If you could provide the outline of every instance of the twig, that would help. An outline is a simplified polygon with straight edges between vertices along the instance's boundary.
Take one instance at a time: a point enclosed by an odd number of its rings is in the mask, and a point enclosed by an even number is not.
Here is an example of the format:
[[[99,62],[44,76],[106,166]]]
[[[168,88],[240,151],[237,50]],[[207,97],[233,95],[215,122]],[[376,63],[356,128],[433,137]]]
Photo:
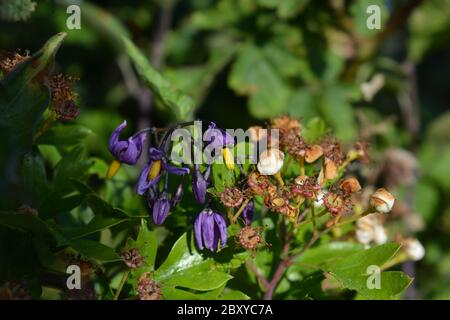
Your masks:
[[[130,272],[128,269],[127,272],[126,270],[122,276],[121,281],[117,290],[116,291],[115,296],[114,294],[113,300],[118,300],[119,297],[125,283],[130,273]]]
[[[245,263],[248,268],[254,273],[257,278],[259,282],[263,287],[263,290],[267,290],[267,288],[269,285],[269,283],[263,274],[258,270],[256,266],[247,260],[246,259]]]

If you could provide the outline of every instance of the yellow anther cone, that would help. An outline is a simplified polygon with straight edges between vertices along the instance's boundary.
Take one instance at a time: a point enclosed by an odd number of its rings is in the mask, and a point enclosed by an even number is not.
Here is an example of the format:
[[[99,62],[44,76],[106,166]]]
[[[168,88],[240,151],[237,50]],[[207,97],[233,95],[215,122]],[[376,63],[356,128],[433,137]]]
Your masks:
[[[223,148],[223,156],[226,167],[230,170],[234,170],[235,166],[233,153],[230,149],[226,148]]]
[[[117,160],[113,160],[109,166],[107,172],[107,178],[110,179],[114,177],[117,173],[119,170],[121,166],[121,162]]]
[[[159,175],[161,170],[162,164],[161,160],[155,160],[157,161],[153,161],[153,162],[148,173],[148,178],[147,176],[148,181],[150,181],[154,179]]]

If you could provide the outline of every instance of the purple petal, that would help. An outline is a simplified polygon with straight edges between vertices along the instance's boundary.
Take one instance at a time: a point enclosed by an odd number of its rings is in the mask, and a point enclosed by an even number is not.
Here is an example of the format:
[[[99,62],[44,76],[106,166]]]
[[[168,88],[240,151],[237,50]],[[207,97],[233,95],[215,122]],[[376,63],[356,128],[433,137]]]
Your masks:
[[[213,216],[216,224],[218,228],[218,230],[220,234],[221,245],[222,247],[226,245],[227,241],[227,228],[226,223],[223,217],[219,214],[215,213]]]
[[[196,201],[201,204],[205,202],[207,190],[207,186],[208,184],[204,177],[200,172],[198,168],[198,166],[196,166],[192,179],[193,185],[192,183],[192,188]]]
[[[170,211],[170,204],[166,193],[163,193],[160,198],[158,198],[154,204],[153,209],[153,220],[155,224],[160,225],[164,222],[168,215]]]
[[[163,168],[168,172],[171,174],[180,175],[189,174],[190,171],[189,168],[185,167],[179,167],[173,166],[165,162],[163,162]]]
[[[206,248],[212,251],[214,251],[214,228],[215,224],[214,222],[214,218],[212,214],[206,213],[203,219],[202,227],[203,241],[203,242]]]
[[[197,244],[197,245],[201,251],[202,250],[204,249],[202,238],[202,228],[203,220],[205,216],[205,212],[203,210],[198,216],[195,221],[194,224],[194,233]]]
[[[148,151],[148,156],[150,160],[161,160],[163,158],[164,154],[164,152],[158,148],[150,147]]]
[[[148,180],[148,174],[153,161],[150,161],[144,168],[141,172],[138,181],[137,188],[137,192],[139,195],[143,195],[150,187],[154,185],[160,180],[162,171],[158,174],[158,176],[153,179],[149,181]]]
[[[123,130],[127,125],[127,121],[125,119],[113,132],[110,137],[109,142],[109,149],[113,154],[112,150],[114,146],[119,140],[118,140],[120,135]]]
[[[250,201],[244,209],[241,215],[246,225],[250,225],[251,224],[253,220],[254,210],[254,202],[252,198]]]

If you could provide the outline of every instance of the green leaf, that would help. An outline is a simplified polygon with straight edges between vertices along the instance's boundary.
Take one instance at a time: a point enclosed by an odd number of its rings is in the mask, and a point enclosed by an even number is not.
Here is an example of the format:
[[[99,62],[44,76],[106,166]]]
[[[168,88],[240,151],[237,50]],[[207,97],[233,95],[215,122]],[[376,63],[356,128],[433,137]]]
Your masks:
[[[279,1],[277,14],[282,18],[291,18],[295,16],[301,12],[306,6],[308,4],[309,0],[282,0],[284,1]]]
[[[47,241],[53,239],[53,231],[49,228],[47,224],[39,218],[31,214],[14,213],[1,211],[0,214],[0,224],[13,229],[30,232],[36,237]]]
[[[320,115],[319,104],[320,98],[313,93],[307,88],[300,88],[292,93],[289,97],[286,107],[287,111],[292,117],[296,118],[300,118],[305,121],[308,121]]]
[[[92,130],[83,126],[79,125],[64,125],[60,124],[52,127],[39,137],[37,141],[38,144],[45,144],[61,146],[71,146],[79,144],[86,138],[92,134]]]
[[[33,134],[42,119],[42,115],[48,106],[50,99],[50,93],[48,88],[44,83],[45,77],[49,69],[52,64],[56,53],[66,34],[60,33],[48,40],[42,49],[18,65],[0,81],[0,130],[0,154],[7,156],[0,178],[3,179],[7,178],[12,179],[11,174],[16,170],[15,165],[19,163],[18,158],[31,149],[32,144]]]
[[[46,197],[42,204],[38,207],[39,215],[44,219],[48,219],[54,216],[59,213],[68,212],[77,207],[81,204],[86,200],[86,196],[82,194],[74,194],[61,197],[58,193],[54,194],[52,193]]]
[[[221,295],[219,296],[220,300],[250,300],[250,297],[243,293],[243,292],[236,290],[228,290]]]
[[[191,292],[173,287],[168,286],[164,286],[161,288],[161,292],[164,299],[169,300],[200,300],[199,296]]]
[[[82,148],[80,147],[75,147],[63,157],[57,165],[54,172],[53,185],[53,191],[58,194],[66,194],[73,191],[73,185],[69,183],[70,179],[80,179],[86,172],[92,164],[91,160],[87,160]]]
[[[42,200],[46,197],[49,191],[49,187],[44,161],[42,157],[38,151],[31,151],[25,155],[23,160],[22,167],[23,185],[25,190],[27,190],[30,194],[34,196],[31,203],[40,204]]]
[[[229,274],[219,271],[215,265],[214,261],[210,258],[205,258],[195,249],[195,245],[192,238],[189,242],[186,232],[177,240],[165,261],[155,272],[155,279],[164,285],[176,287],[178,286],[203,291],[213,290],[223,285],[232,278]]]
[[[49,69],[52,63],[55,55],[66,34],[60,33],[48,40],[42,49],[21,63],[0,82],[0,112],[2,116],[0,119],[0,128],[8,132],[10,135],[11,142],[17,144],[13,147],[23,150],[31,146],[32,138],[32,134],[40,120],[45,109],[47,108],[50,97],[48,88],[44,86],[42,79],[36,79],[37,76],[42,77]]]
[[[368,266],[376,266],[380,268],[390,259],[396,254],[401,245],[394,243],[389,243],[355,253],[346,258],[340,259],[330,263],[323,268],[340,282],[347,289],[355,290],[367,299],[395,299],[408,287],[412,280],[407,276],[401,272],[390,271],[386,272],[381,272],[381,289],[369,289],[368,284],[369,275],[368,270]]]
[[[142,219],[142,221],[139,233],[137,239],[135,243],[141,254],[141,255],[145,257],[145,264],[146,268],[150,268],[150,272],[154,270],[155,263],[158,245],[157,239],[155,231],[149,229],[146,220]]]
[[[341,139],[347,141],[352,139],[356,133],[356,126],[352,106],[346,99],[345,92],[342,88],[333,86],[326,89],[321,102],[320,108],[327,122],[334,128],[336,136]]]
[[[450,29],[450,18],[449,14],[450,10],[450,1],[433,0],[431,1],[426,1],[413,11],[409,20],[408,20],[410,36],[408,38],[408,55],[413,61],[418,62],[429,52],[430,52],[434,49],[446,46],[450,39],[448,30]]]
[[[120,256],[111,248],[105,245],[98,242],[94,241],[79,239],[75,239],[73,240],[69,240],[67,243],[70,247],[74,249],[81,255],[89,259],[93,259],[102,262],[112,262],[121,260]]]
[[[90,222],[86,225],[82,227],[70,228],[62,228],[60,231],[66,236],[73,239],[84,237],[101,231],[115,226],[124,222],[129,220],[128,219],[106,218],[100,215],[95,215]]]
[[[195,104],[192,98],[182,93],[173,87],[171,83],[167,80],[157,71],[154,68],[143,54],[129,39],[124,37],[123,40],[126,52],[134,64],[144,84],[149,87],[152,91],[161,101],[165,107],[167,107],[178,121],[191,119]]]
[[[257,118],[269,118],[285,112],[285,105],[289,91],[277,70],[272,66],[259,48],[251,44],[247,44],[242,48],[240,53],[231,70],[228,80],[229,85],[236,93],[250,97],[249,104],[250,113]]]
[[[326,126],[325,122],[321,119],[317,117],[310,119],[302,129],[302,135],[305,140],[309,143],[313,143],[316,142],[325,135],[327,129]]]
[[[310,265],[320,265],[331,262],[334,260],[344,258],[350,255],[360,251],[364,250],[364,246],[358,243],[344,242],[330,242],[310,249],[300,256],[296,261],[301,264]]]

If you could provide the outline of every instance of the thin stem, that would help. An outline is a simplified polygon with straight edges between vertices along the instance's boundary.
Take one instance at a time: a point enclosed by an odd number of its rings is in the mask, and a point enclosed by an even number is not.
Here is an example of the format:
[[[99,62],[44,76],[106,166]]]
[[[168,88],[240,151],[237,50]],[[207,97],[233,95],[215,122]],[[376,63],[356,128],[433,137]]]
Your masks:
[[[247,260],[246,259],[245,263],[248,268],[254,273],[257,278],[259,282],[263,287],[263,288],[261,289],[266,290],[269,285],[269,283],[263,274],[258,270],[256,266]]]
[[[125,284],[130,273],[130,270],[126,270],[122,276],[121,281],[117,290],[116,291],[115,296],[114,294],[113,300],[118,300],[119,297],[124,285],[126,285]]]
[[[300,175],[304,176],[305,174],[304,158],[305,157],[301,157],[300,160]]]
[[[313,235],[317,235],[318,232],[316,220],[315,209],[314,204],[312,204],[311,207],[311,216],[313,227]]]
[[[245,199],[241,206],[234,216],[232,216],[231,221],[232,224],[234,224],[238,221],[237,220],[245,208],[249,203],[251,200],[251,198],[246,198],[248,199]]]

